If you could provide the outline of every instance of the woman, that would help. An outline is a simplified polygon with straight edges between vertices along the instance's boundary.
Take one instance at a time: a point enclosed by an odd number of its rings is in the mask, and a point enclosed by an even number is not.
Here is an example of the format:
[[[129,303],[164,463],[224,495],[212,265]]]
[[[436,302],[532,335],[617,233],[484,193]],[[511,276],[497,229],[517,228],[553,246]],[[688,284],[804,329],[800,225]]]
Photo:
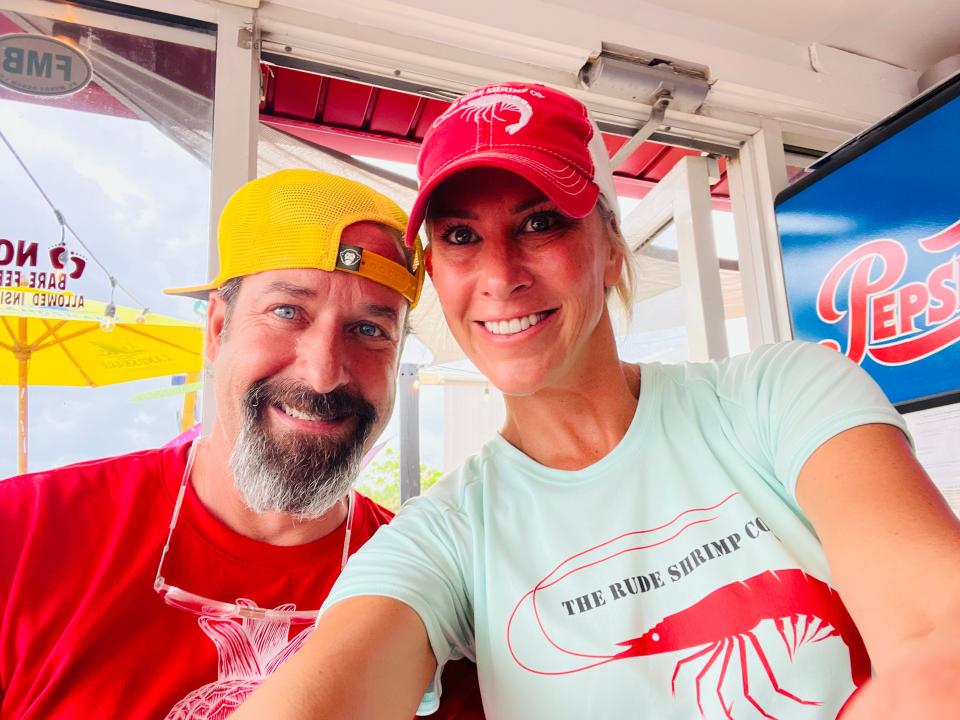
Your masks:
[[[943,658],[955,658],[956,629],[938,635],[958,607],[960,533],[955,519],[912,456],[901,419],[867,375],[843,357],[822,347],[788,342],[718,363],[636,366],[619,361],[605,298],[616,289],[628,297],[627,250],[618,230],[613,184],[601,138],[579,101],[545,86],[509,83],[478,89],[453,104],[426,135],[418,166],[422,184],[407,234],[411,239],[426,216],[429,268],[447,320],[463,350],[505,395],[507,415],[502,433],[425,497],[412,502],[349,563],[309,644],[252,698],[246,717],[406,718],[428,688],[421,709],[435,706],[442,664],[461,655],[477,659],[487,717],[834,718],[870,677],[871,661],[883,682],[859,699],[861,717],[878,717],[891,698],[911,703],[909,717],[923,717],[920,701],[955,702],[952,689],[933,685]]]

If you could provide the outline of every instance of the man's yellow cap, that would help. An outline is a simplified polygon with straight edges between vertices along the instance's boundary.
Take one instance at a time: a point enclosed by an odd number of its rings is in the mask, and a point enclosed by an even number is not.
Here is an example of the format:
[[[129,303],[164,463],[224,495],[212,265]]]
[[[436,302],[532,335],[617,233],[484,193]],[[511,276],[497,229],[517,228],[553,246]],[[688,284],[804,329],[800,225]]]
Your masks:
[[[354,273],[397,291],[414,307],[419,299],[424,277],[423,251],[419,236],[409,252],[409,262],[407,267],[361,247],[340,243],[341,233],[347,226],[364,221],[375,222],[397,230],[403,238],[408,220],[403,210],[388,198],[358,182],[323,172],[303,169],[280,170],[249,182],[232,194],[220,216],[218,228],[219,275],[205,285],[164,290],[169,294],[186,295],[202,299],[230,279],[270,270],[304,268]]]

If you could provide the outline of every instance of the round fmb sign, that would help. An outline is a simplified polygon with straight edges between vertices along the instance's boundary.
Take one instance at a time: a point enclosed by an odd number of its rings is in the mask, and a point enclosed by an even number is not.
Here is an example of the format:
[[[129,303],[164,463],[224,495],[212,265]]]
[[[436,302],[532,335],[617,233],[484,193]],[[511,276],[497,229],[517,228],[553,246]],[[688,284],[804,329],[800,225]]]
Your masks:
[[[0,36],[0,85],[25,94],[45,96],[59,96],[71,94],[84,88],[92,78],[92,67],[85,55],[65,42],[44,35],[28,34],[8,34]]]

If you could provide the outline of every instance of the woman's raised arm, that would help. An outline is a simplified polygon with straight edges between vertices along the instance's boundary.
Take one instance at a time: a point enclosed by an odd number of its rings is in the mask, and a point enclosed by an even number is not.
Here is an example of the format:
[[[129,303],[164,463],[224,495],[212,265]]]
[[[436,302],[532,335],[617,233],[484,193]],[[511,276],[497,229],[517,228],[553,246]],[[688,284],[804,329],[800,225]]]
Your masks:
[[[811,455],[798,476],[797,497],[823,543],[835,585],[863,636],[877,674],[854,705],[848,719],[921,718],[960,717],[960,695],[956,687],[955,672],[960,663],[960,524],[915,458],[904,435],[894,426],[873,424],[852,428],[830,439]]]
[[[265,681],[232,716],[233,720],[269,719],[274,720],[314,720],[327,718],[341,720],[408,720],[413,717],[436,666],[424,625],[417,614],[402,602],[387,597],[361,596],[339,602],[323,614],[316,629],[298,652]]]

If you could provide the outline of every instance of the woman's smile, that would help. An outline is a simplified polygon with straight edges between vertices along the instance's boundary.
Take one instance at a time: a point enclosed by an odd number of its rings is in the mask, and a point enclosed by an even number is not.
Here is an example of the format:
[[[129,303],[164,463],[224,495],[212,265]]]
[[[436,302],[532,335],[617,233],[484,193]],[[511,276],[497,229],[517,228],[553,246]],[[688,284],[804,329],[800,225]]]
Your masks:
[[[546,311],[529,313],[507,319],[478,321],[490,334],[501,336],[512,336],[517,335],[535,327],[552,316],[556,312],[556,308]]]

